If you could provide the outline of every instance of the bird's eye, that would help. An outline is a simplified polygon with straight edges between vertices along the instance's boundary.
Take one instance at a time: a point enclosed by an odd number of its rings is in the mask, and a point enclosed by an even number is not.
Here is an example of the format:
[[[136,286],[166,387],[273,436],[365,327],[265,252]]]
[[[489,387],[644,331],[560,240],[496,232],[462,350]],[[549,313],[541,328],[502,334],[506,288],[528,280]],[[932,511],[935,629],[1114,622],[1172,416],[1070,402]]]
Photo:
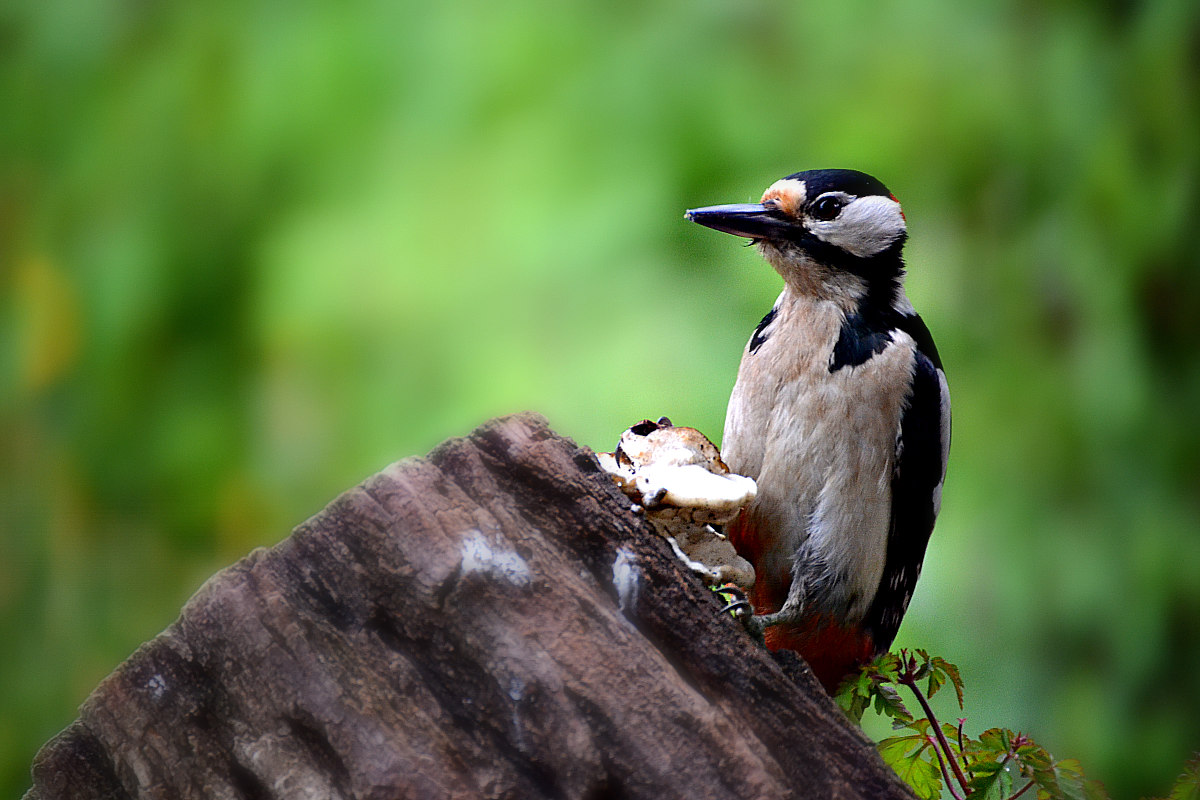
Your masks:
[[[810,215],[817,220],[828,221],[837,217],[840,213],[844,205],[843,199],[832,195],[825,195],[817,199],[810,208]]]

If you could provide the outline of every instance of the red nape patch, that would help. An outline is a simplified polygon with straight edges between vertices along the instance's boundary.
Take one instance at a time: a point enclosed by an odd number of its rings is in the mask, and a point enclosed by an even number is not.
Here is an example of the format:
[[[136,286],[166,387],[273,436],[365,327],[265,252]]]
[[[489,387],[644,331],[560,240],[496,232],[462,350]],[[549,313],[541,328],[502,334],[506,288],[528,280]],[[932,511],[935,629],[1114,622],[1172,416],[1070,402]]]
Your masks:
[[[856,667],[874,656],[874,644],[870,635],[861,629],[840,627],[827,616],[812,616],[799,625],[779,625],[767,630],[765,636],[767,647],[772,650],[789,649],[798,652],[810,666],[826,691],[832,695],[842,680]]]
[[[895,202],[900,205],[898,198],[896,198],[894,194],[889,194],[889,198]],[[906,216],[901,205],[900,211],[901,217],[906,221]]]

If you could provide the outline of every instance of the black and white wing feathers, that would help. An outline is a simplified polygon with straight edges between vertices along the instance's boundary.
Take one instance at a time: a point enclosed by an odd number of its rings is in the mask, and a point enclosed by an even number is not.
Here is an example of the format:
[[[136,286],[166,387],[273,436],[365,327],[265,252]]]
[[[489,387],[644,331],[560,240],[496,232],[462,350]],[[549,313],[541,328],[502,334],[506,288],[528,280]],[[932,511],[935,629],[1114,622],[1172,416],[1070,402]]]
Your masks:
[[[896,444],[896,455],[892,481],[892,506],[885,564],[879,588],[864,620],[864,628],[871,633],[877,653],[890,647],[911,598],[940,505],[949,447],[950,423],[949,395],[940,359],[927,327],[917,314],[903,315],[897,327],[912,336],[917,346],[912,384],[902,416]]]

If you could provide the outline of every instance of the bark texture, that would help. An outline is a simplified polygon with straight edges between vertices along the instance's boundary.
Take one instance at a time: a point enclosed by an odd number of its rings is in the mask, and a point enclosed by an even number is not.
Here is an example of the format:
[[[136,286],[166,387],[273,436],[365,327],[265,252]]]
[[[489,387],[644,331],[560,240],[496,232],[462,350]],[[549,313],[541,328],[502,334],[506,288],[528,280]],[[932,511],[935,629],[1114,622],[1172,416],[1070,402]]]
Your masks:
[[[466,438],[448,441],[425,458],[400,461],[344,494],[273,549],[260,549],[207,581],[168,629],[135,652],[85,700],[78,720],[45,746],[35,760],[29,800],[57,798],[601,798],[897,798],[910,796],[860,732],[847,723],[797,658],[774,658],[717,608],[715,597],[684,569],[597,467],[592,453],[551,432],[540,416],[522,415],[489,422]]]

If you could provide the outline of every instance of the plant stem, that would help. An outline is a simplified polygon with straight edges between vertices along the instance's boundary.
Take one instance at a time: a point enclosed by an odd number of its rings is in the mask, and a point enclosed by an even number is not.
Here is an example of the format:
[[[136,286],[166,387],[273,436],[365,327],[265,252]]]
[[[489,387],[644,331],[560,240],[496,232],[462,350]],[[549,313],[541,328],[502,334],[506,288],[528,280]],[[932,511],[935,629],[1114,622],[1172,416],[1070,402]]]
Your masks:
[[[955,791],[951,777],[947,769],[946,762],[936,742],[933,737],[926,736],[926,740],[933,749],[939,763],[946,787],[955,800],[964,800],[964,798]]]
[[[1016,792],[1009,797],[1008,800],[1015,800],[1026,792],[1035,785],[1035,781],[1031,779],[1026,785]]]
[[[923,694],[917,686],[912,669],[905,669],[899,676],[900,682],[908,687],[916,697],[932,727],[942,750],[946,755],[946,759],[952,767],[956,778],[964,791],[968,791],[968,781],[957,762],[934,713]]]

